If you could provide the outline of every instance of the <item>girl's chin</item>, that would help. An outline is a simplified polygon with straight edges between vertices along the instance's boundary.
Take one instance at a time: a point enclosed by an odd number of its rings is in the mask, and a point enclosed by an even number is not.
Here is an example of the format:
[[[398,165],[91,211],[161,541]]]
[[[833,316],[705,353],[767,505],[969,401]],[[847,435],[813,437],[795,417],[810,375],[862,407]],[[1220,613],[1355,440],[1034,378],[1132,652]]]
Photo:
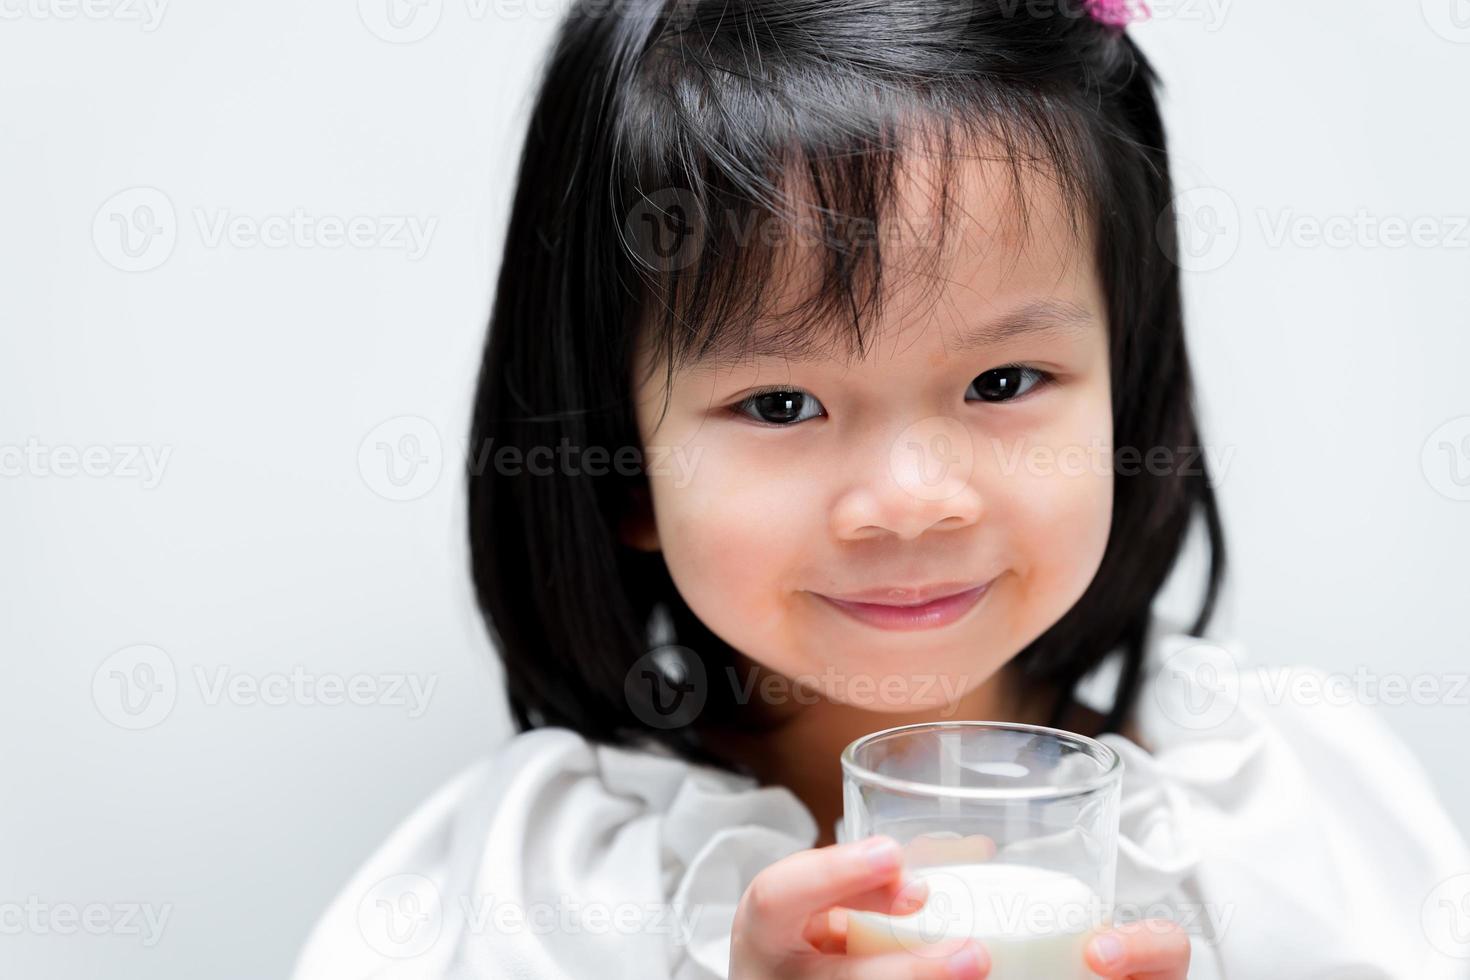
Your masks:
[[[813,676],[803,679],[798,691],[809,700],[816,696],[847,707],[896,717],[912,715],[959,717],[961,699],[976,685],[976,676],[959,673],[914,673],[908,670],[875,668],[863,670],[848,664],[843,667],[831,666]]]

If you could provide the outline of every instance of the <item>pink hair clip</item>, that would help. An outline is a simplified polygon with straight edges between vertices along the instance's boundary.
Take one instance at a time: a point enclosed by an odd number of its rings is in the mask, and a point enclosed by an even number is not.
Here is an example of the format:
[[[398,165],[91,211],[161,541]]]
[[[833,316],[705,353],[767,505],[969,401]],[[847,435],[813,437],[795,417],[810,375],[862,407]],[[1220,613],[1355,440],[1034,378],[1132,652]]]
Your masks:
[[[1145,0],[1136,0],[1139,9],[1135,11],[1133,7],[1133,0],[1084,0],[1084,5],[1087,12],[1093,19],[1102,24],[1120,29],[1135,21],[1150,20],[1151,12]]]

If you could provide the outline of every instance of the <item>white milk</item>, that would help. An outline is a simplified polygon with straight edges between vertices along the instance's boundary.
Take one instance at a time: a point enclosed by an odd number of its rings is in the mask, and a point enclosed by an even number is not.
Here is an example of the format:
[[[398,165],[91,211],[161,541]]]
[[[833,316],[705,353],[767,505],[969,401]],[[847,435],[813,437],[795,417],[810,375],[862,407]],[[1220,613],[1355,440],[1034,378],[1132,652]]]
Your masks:
[[[1097,975],[1086,967],[1083,952],[1094,926],[1102,923],[1106,911],[1094,891],[1081,880],[1062,872],[1008,863],[976,863],[917,869],[912,875],[929,883],[929,895],[924,906],[910,915],[890,916],[872,912],[848,910],[847,952],[852,956],[908,950],[932,955],[952,953],[965,938],[979,938],[993,961],[989,980],[1096,980]]]

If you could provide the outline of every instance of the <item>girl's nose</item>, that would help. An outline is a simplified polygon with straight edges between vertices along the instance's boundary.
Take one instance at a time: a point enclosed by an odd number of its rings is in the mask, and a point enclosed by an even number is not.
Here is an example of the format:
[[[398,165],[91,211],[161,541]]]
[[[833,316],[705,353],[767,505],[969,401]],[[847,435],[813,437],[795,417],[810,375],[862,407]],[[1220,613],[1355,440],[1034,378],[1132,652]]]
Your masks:
[[[909,426],[898,437],[864,451],[843,474],[846,481],[831,511],[832,532],[839,540],[858,540],[885,535],[912,540],[929,531],[956,530],[976,524],[983,510],[982,497],[975,483],[974,451],[970,433],[957,420],[936,418]]]

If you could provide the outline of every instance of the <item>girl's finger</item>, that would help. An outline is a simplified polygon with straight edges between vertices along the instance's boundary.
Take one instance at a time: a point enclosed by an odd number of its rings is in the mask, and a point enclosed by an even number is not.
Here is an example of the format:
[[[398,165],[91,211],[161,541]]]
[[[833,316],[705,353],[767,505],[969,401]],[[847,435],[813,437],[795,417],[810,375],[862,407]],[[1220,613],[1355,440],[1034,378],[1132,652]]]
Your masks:
[[[972,940],[947,956],[927,956],[914,952],[903,952],[863,956],[840,956],[824,957],[825,962],[812,976],[833,980],[984,980],[989,974],[991,960],[981,944]]]
[[[841,908],[883,913],[889,915],[905,915],[916,911],[924,905],[929,896],[929,886],[923,878],[895,877],[872,889],[843,899],[840,903]]]
[[[797,951],[807,944],[803,935],[812,916],[833,906],[863,901],[871,908],[875,892],[896,886],[894,897],[902,890],[901,877],[902,849],[892,837],[883,836],[797,852],[765,868],[753,879],[742,898],[736,917],[744,916],[753,934],[775,941],[784,951]],[[881,903],[876,911],[890,910]]]
[[[804,937],[811,946],[820,953],[837,954],[846,953],[846,911],[838,906],[812,915],[804,932]]]
[[[1120,925],[1101,933],[1089,942],[1085,955],[1088,967],[1103,977],[1136,980],[1186,980],[1191,950],[1188,936],[1177,923],[1164,919],[1148,919]]]
[[[847,914],[848,909],[879,912],[888,915],[907,915],[917,911],[927,902],[929,891],[927,883],[921,879],[896,880],[861,895],[844,900],[842,905],[829,908],[813,915],[803,935],[813,947],[823,952],[846,952]]]

